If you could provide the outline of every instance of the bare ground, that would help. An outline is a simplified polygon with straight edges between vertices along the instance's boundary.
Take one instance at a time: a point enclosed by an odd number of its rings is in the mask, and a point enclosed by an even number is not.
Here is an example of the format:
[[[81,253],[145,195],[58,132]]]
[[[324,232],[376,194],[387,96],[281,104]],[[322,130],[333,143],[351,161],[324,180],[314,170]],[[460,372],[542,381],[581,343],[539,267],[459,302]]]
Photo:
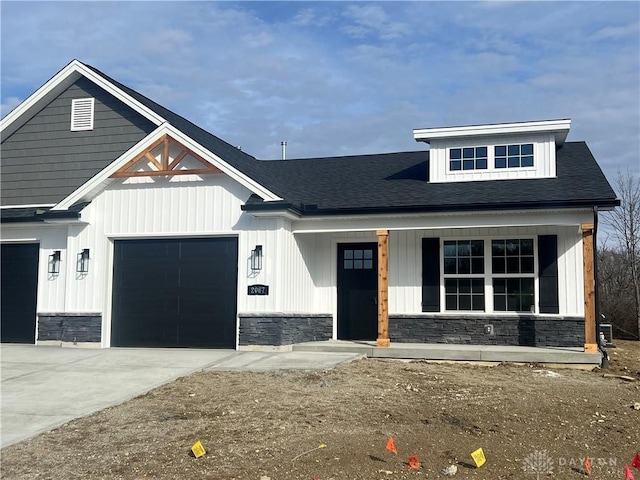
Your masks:
[[[631,407],[640,400],[640,343],[619,341],[611,352],[611,369],[605,373],[635,377],[627,381],[595,372],[502,364],[494,367],[470,365],[363,359],[329,371],[253,373],[245,372],[202,372],[181,379],[128,402],[75,421],[33,439],[2,449],[2,479],[266,479],[386,479],[447,478],[440,471],[452,463],[458,467],[457,479],[521,479],[546,478],[583,478],[582,460],[591,457],[594,479],[624,478],[623,468],[640,448],[640,411]],[[482,446],[488,463],[477,469],[469,453]],[[196,439],[201,441],[208,452],[197,460],[189,452]],[[408,455],[419,455],[420,469],[414,470],[407,466]],[[398,456],[384,449],[389,436],[394,436]]]

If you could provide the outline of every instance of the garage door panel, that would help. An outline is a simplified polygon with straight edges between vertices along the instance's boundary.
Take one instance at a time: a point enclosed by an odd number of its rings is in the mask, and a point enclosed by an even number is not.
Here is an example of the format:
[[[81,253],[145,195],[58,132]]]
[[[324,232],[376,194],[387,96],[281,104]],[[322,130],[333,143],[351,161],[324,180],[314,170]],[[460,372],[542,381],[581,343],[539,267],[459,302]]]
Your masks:
[[[160,261],[165,258],[175,257],[179,246],[165,243],[159,243],[154,240],[133,240],[128,242],[127,248],[119,251],[120,255],[123,260],[134,261],[139,261],[145,259],[156,259]]]
[[[0,270],[0,301],[1,305],[0,314],[0,336],[2,342],[27,343],[35,343],[36,313],[38,274],[39,244],[2,244],[0,254],[1,263]]]
[[[112,325],[112,346],[153,346],[216,347],[235,348],[237,280],[237,238],[198,238],[196,239],[130,240],[115,241],[115,250]]]
[[[143,290],[155,287],[160,288],[179,287],[179,269],[177,265],[159,263],[151,265],[147,265],[141,262],[136,262],[135,264],[129,265],[124,268],[121,275],[118,276],[118,285],[123,288]]]
[[[117,301],[117,311],[125,311],[130,315],[134,315],[137,317],[143,315],[175,315],[179,313],[178,307],[179,303],[178,299],[171,297],[163,297],[153,292],[127,292],[120,295]]]

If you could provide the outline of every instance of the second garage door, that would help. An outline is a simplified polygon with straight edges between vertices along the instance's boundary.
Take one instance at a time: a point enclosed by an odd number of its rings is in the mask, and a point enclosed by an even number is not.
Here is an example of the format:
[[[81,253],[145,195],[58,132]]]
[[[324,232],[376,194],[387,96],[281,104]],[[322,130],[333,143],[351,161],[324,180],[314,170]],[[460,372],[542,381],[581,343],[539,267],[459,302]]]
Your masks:
[[[184,347],[235,348],[237,281],[237,238],[222,238],[115,240],[111,345],[135,347]]]

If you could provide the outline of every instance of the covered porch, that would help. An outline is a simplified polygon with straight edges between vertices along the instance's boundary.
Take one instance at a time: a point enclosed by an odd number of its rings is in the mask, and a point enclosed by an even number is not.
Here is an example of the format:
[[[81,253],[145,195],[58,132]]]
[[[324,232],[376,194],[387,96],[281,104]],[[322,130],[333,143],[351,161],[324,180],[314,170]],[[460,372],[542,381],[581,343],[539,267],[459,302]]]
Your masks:
[[[560,353],[590,353],[584,359],[585,363],[598,364],[600,360],[596,337],[593,212],[585,211],[564,212],[536,211],[421,215],[387,218],[383,221],[377,218],[343,219],[319,219],[295,222],[292,229],[299,244],[314,252],[317,262],[309,262],[315,285],[324,287],[323,305],[332,304],[333,343],[320,342],[322,348],[370,349],[370,355],[385,357],[493,361],[538,362],[543,349],[549,346],[551,358]],[[340,327],[348,313],[341,306],[341,268],[356,268],[356,254],[364,255],[360,266],[367,267],[367,248],[373,251],[373,292],[368,293],[373,301],[350,301],[356,311],[354,318],[369,325],[372,331],[365,336],[345,335]],[[510,277],[522,277],[530,286],[530,304],[513,309],[497,303],[510,295],[499,292],[496,280],[508,282]],[[480,245],[481,274],[449,275],[444,265],[447,260],[460,261],[462,247],[469,243]],[[493,272],[496,259],[493,249],[500,242],[531,246],[530,253],[515,254],[516,271]],[[459,282],[453,296],[449,294],[448,283],[480,276],[480,307],[462,308],[463,296],[474,297],[465,293],[463,283]],[[457,248],[457,258],[451,259],[443,250],[450,246]],[[459,303],[452,308],[448,302],[455,294]],[[383,354],[383,348],[393,348],[393,353]],[[524,268],[524,261],[529,261],[529,271]],[[521,299],[525,298],[524,292],[517,292]],[[335,340],[351,340],[344,344]]]

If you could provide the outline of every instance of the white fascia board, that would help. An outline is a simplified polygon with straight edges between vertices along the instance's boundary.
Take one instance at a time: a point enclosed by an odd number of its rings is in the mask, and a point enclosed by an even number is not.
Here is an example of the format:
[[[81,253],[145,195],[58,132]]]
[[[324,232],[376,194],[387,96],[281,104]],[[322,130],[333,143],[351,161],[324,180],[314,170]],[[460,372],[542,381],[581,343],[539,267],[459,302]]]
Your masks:
[[[157,125],[162,124],[165,120],[160,116],[87,67],[81,62],[77,60],[73,60],[13,110],[3,119],[0,122],[0,131],[3,131],[19,119],[42,101],[59,86],[64,86],[65,88],[82,76],[87,78],[138,112],[146,118]]]
[[[230,165],[223,159],[199,144],[179,130],[169,124],[166,124],[167,134],[179,141],[185,146],[209,162],[231,178],[262,198],[265,201],[279,201],[283,199],[240,171]]]
[[[14,209],[33,208],[40,208],[38,207],[46,208],[50,208],[54,206],[56,204],[27,204],[23,205],[14,205],[0,206],[0,209]]]
[[[244,212],[254,217],[261,218],[283,218],[291,221],[300,220],[301,218],[300,216],[288,210],[274,210],[270,211],[250,211]]]
[[[170,124],[166,123],[159,127],[138,143],[132,147],[104,169],[56,205],[52,210],[65,210],[76,203],[83,200],[92,199],[116,179],[109,178],[129,161],[142,153],[165,134],[173,138],[218,168],[224,173],[254,193],[261,196],[265,201],[282,200],[280,198],[245,175],[230,166],[226,162],[185,135]]]
[[[541,226],[578,226],[583,223],[592,221],[593,213],[591,209],[571,209],[563,210],[558,209],[554,210],[501,211],[457,212],[426,214],[410,214],[386,216],[382,215],[370,215],[342,217],[326,217],[302,218],[292,224],[292,233],[297,234],[350,232],[384,230],[396,231],[409,230],[455,229],[510,227]]]
[[[416,129],[413,130],[414,140],[430,143],[431,140],[453,138],[505,135],[528,133],[553,133],[557,144],[563,144],[570,129],[571,123],[571,119],[558,119],[552,120],[525,122],[494,124],[462,126]]]

